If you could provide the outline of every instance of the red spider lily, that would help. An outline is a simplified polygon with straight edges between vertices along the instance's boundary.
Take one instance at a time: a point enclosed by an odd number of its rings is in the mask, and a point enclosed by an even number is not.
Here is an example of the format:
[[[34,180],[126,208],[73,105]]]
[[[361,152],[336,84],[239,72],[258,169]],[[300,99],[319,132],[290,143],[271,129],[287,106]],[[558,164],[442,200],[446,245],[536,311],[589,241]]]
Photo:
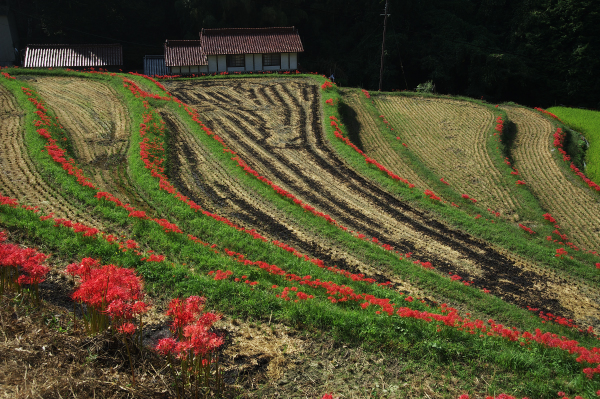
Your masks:
[[[446,181],[445,181],[443,177],[440,179],[441,182],[447,185],[451,185]]]
[[[545,114],[554,118],[554,119],[561,120],[554,114],[541,108],[537,107],[534,108],[534,109]]]
[[[361,90],[367,99],[370,99],[371,97],[368,91],[364,89],[361,89]]]
[[[562,256],[567,255],[568,255],[568,252],[563,248],[558,248],[556,251],[555,257],[561,258]]]
[[[570,161],[570,158],[566,152],[563,148],[566,135],[559,127],[553,136],[554,140],[553,144],[563,156],[563,161]],[[571,170],[576,174],[591,188],[595,190],[600,192],[600,186],[588,178],[578,169],[572,161],[570,165]]]
[[[547,213],[543,215],[544,219],[550,222],[550,223],[554,223],[557,221],[548,213]]]
[[[521,224],[517,225],[522,229],[530,234],[536,234],[536,232],[529,228]]]
[[[327,81],[321,85],[321,88],[324,90],[326,90],[334,86],[333,85],[331,82]]]
[[[437,201],[441,201],[441,198],[435,195],[436,194],[432,191],[427,189],[427,190],[424,191],[425,196],[429,197],[432,200]]]
[[[599,269],[600,269],[600,263],[595,263],[596,268]]]
[[[141,339],[141,315],[147,311],[148,305],[139,301],[143,300],[142,281],[132,270],[120,268],[114,265],[107,265],[100,267],[99,261],[89,258],[84,258],[80,265],[72,264],[67,267],[66,273],[80,277],[81,283],[72,295],[73,300],[86,305],[86,327],[90,333],[97,333],[109,327],[111,321],[115,329],[136,316],[140,315],[140,341]]]
[[[2,231],[0,234],[0,294],[9,289],[21,289],[22,286],[27,285],[33,287],[32,294],[38,306],[40,302],[39,291],[39,284],[45,280],[46,276],[50,269],[46,266],[42,264],[49,256],[38,252],[37,250],[29,248],[21,248],[13,244],[5,244],[6,234]]]
[[[524,181],[520,180],[519,180],[515,183],[518,185],[526,185],[526,183]]]
[[[212,388],[219,392],[224,387],[219,370],[219,363],[216,349],[224,343],[223,338],[214,333],[210,332],[212,325],[222,317],[210,312],[203,313],[204,304],[206,300],[204,297],[192,296],[183,300],[173,299],[166,314],[173,318],[171,329],[178,336],[178,340],[171,338],[160,339],[155,349],[158,353],[167,357],[176,382],[177,397],[185,396],[185,387],[189,386],[198,394],[200,385],[208,388]],[[173,356],[180,359],[181,372],[176,374]],[[209,381],[213,364],[216,372],[212,385]]]

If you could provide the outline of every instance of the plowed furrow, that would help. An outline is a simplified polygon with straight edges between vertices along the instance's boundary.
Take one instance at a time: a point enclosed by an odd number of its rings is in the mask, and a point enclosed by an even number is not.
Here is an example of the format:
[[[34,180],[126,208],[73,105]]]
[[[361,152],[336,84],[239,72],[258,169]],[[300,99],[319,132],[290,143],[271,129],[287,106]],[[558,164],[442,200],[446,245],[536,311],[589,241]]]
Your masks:
[[[506,215],[515,214],[517,206],[508,189],[504,187],[500,171],[493,164],[486,149],[487,135],[494,120],[493,114],[483,107],[460,101],[440,99],[430,99],[395,96],[378,96],[374,103],[397,130],[399,136],[427,167],[443,178],[460,193],[467,194],[477,199],[481,205],[492,208]]]
[[[533,111],[515,107],[505,107],[510,119],[517,125],[518,133],[515,141],[514,158],[518,169],[523,179],[534,192],[542,204],[557,221],[560,226],[566,228],[570,234],[571,241],[580,246],[592,250],[600,250],[600,203],[588,190],[572,183],[569,176],[565,176],[552,156],[552,145],[555,129],[549,121]]]
[[[244,107],[231,106],[226,103],[210,103],[219,110],[202,114],[206,123],[219,135],[254,169],[322,212],[327,213],[351,229],[371,235],[390,245],[407,252],[413,252],[415,257],[424,261],[431,261],[439,271],[456,273],[468,279],[473,278],[478,286],[486,287],[511,302],[550,310],[558,314],[573,315],[581,310],[561,300],[556,291],[545,289],[551,285],[564,284],[564,280],[515,259],[480,240],[445,225],[397,198],[355,172],[332,149],[325,138],[319,100],[320,92],[318,86],[301,79],[284,81],[269,79],[260,80],[252,79],[252,86],[265,85],[255,91],[275,107],[263,106],[252,112],[260,114],[269,123],[259,128],[253,124],[254,116],[248,114]],[[202,81],[193,83],[194,92],[203,93],[221,90],[228,95],[238,83],[225,82],[220,89],[215,82],[206,88]],[[191,100],[194,96],[189,95],[190,83],[168,82],[171,93],[179,96],[179,90]],[[290,124],[297,117],[300,123],[294,126],[285,126],[287,109],[290,113]],[[589,305],[587,309],[597,317],[600,312],[595,305]],[[191,101],[192,106],[203,107],[204,103]],[[472,129],[482,129],[479,124]],[[287,90],[279,89],[285,85]]]
[[[0,192],[11,197],[18,199],[20,203],[39,207],[45,215],[54,212],[55,216],[66,218],[100,229],[103,224],[82,212],[83,205],[79,204],[72,198],[67,199],[57,190],[47,184],[36,168],[33,160],[29,157],[24,135],[24,114],[17,113],[16,102],[13,96],[0,85],[0,103],[9,105],[0,114]]]
[[[36,80],[35,87],[44,100],[56,114],[74,144],[74,151],[78,161],[92,181],[100,190],[110,192],[125,203],[130,203],[149,211],[149,205],[134,191],[127,188],[128,177],[117,175],[116,170],[126,170],[126,154],[129,142],[130,126],[130,119],[125,106],[114,90],[105,84],[88,79],[51,77],[43,77]]]
[[[406,179],[421,190],[431,189],[431,187],[415,173],[396,151],[390,149],[388,144],[373,118],[364,108],[359,97],[356,93],[348,93],[345,97],[346,103],[356,112],[359,132],[363,146],[363,151],[377,160],[393,172]]]
[[[206,209],[235,221],[246,228],[254,228],[262,234],[272,239],[280,240],[328,263],[369,274],[382,282],[388,278],[381,275],[366,264],[353,256],[340,256],[343,252],[329,241],[290,221],[286,215],[271,204],[259,199],[258,195],[243,189],[239,182],[230,176],[175,116],[162,110],[161,115],[166,122],[170,133],[170,179],[182,193],[201,205]]]

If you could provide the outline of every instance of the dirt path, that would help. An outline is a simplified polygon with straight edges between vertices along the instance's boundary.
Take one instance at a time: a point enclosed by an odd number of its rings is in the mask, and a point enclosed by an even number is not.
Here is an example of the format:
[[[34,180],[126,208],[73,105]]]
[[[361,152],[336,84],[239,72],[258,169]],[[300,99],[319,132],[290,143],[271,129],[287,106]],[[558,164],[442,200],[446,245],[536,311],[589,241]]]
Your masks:
[[[589,316],[592,324],[600,321],[600,299],[593,293],[588,301],[577,295],[571,299],[561,297],[560,290],[570,288],[576,293],[575,284],[516,258],[460,231],[454,230],[423,212],[408,205],[354,171],[330,147],[324,135],[319,99],[320,93],[318,86],[306,79],[253,79],[248,80],[169,82],[165,84],[172,93],[202,112],[201,119],[229,144],[251,167],[300,199],[332,217],[348,228],[378,239],[402,252],[413,252],[415,258],[431,262],[442,273],[456,273],[512,303],[539,307],[555,313],[572,316],[581,321]],[[255,226],[260,231],[268,230],[265,223]]]
[[[503,217],[509,218],[517,211],[518,205],[503,181],[500,171],[494,166],[487,151],[487,145],[489,130],[495,121],[493,113],[481,106],[464,101],[396,96],[375,96],[375,105],[398,131],[398,135],[429,169],[445,180],[459,193],[469,195],[477,200],[481,206],[500,212]],[[383,155],[390,151],[385,145],[379,150]]]
[[[570,240],[580,247],[584,247],[589,250],[600,251],[600,204],[596,196],[591,195],[589,190],[571,182],[576,176],[566,176],[556,163],[552,155],[554,149],[552,145],[555,129],[550,122],[536,112],[518,107],[506,107],[509,118],[516,124],[518,131],[513,154],[519,172],[540,201],[542,205],[557,221],[560,226],[568,231]]]
[[[59,191],[47,184],[36,168],[34,162],[30,157],[25,143],[24,130],[25,113],[18,106],[13,96],[4,87],[0,86],[0,140],[0,191],[4,195],[18,199],[20,203],[38,207],[46,214],[54,212],[56,217],[62,217],[100,229],[102,224],[82,211],[82,205],[76,206],[75,200],[66,198]]]

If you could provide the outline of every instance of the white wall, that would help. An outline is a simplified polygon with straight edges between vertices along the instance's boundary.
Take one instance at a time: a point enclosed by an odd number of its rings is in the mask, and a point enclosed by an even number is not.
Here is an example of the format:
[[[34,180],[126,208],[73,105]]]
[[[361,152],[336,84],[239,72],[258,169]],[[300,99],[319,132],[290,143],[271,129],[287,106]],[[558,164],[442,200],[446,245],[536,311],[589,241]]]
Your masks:
[[[262,54],[254,54],[254,70],[257,71],[262,70]]]
[[[199,67],[199,69],[201,73],[205,73],[209,72],[209,69],[207,65],[203,65]]]
[[[181,72],[181,68],[178,66],[172,66],[174,67],[170,67],[171,71],[171,74],[176,75],[180,74]]]
[[[218,72],[223,72],[227,71],[227,64],[226,59],[227,59],[226,55],[219,55],[217,56],[218,64]]]
[[[290,69],[289,66],[289,53],[281,53],[281,69],[285,70]]]
[[[228,67],[227,70],[229,72],[241,72],[245,71],[245,68],[243,67]]]
[[[190,73],[196,74],[199,73],[199,66],[191,66],[190,69]]]
[[[262,70],[280,70],[281,68],[281,66],[266,66],[262,68],[264,69]]]
[[[254,59],[253,54],[245,54],[245,70],[248,71],[254,71]]]
[[[297,65],[297,53],[290,53],[290,62],[289,69],[294,70],[296,70],[298,66]]]
[[[216,72],[218,71],[218,67],[217,56],[215,55],[210,55],[206,58],[208,58],[208,72],[212,72],[210,73]]]

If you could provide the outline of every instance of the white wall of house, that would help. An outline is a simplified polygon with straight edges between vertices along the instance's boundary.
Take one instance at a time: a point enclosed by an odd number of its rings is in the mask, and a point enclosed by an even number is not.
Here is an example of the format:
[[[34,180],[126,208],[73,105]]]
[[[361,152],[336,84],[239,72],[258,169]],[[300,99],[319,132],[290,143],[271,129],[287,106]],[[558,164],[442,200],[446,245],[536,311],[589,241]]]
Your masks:
[[[262,54],[254,54],[254,70],[257,71],[261,70],[263,69],[262,64]]]
[[[176,66],[170,67],[171,74],[175,75],[198,74],[203,73],[207,73],[208,71],[208,66],[204,65],[199,65],[201,66]]]
[[[254,55],[252,54],[245,54],[245,70],[248,71],[254,71]]]
[[[263,54],[245,54],[245,67],[227,67],[227,55],[208,55],[208,65],[198,67],[201,69],[192,71],[191,73],[206,72],[212,73],[217,72],[237,72],[269,70],[293,70],[297,69],[297,53],[281,53],[281,65],[273,66],[263,66],[262,63]],[[174,74],[176,73],[172,68]]]
[[[219,71],[218,70],[218,63],[217,56],[215,55],[210,55],[206,58],[208,58],[208,72],[212,72],[211,73]]]
[[[281,53],[281,58],[280,56],[281,62],[281,69],[285,70],[289,69],[289,53]]]
[[[218,64],[218,72],[223,72],[227,71],[227,56],[225,55],[219,55],[217,56]]]

